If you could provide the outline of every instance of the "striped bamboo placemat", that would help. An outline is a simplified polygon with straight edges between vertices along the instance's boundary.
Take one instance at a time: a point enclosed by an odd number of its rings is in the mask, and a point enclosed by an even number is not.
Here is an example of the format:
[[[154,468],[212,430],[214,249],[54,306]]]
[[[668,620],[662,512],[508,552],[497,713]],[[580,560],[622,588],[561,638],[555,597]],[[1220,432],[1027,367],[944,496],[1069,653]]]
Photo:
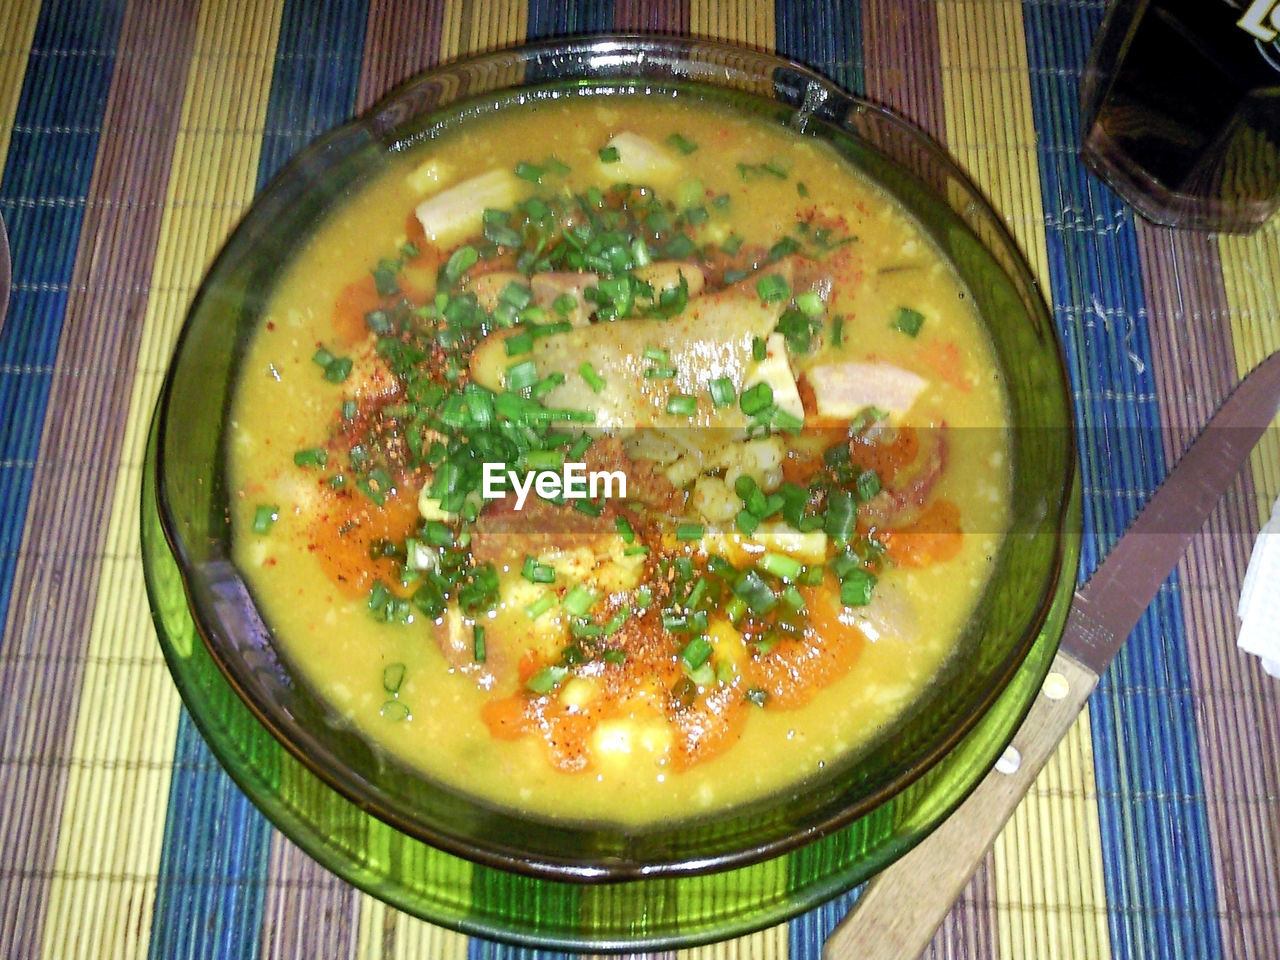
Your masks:
[[[1078,406],[1085,482],[1085,571],[1090,570],[1239,375],[1280,345],[1280,222],[1247,239],[1178,234],[1141,223],[1082,168],[1076,156],[1078,80],[1104,4],[1085,0],[783,0],[717,4],[701,1],[423,0],[14,0],[0,7],[0,209],[10,230],[15,272],[11,309],[0,330],[0,939],[2,957],[515,957],[535,954],[450,932],[396,912],[324,871],[271,828],[218,767],[181,706],[154,640],[140,574],[138,500],[146,426],[179,323],[200,277],[235,220],[274,171],[314,135],[367,107],[399,80],[442,60],[531,38],[604,30],[695,33],[777,51],[808,63],[850,89],[896,108],[944,142],[1003,212],[1039,277],[1063,335]],[[1252,536],[1280,487],[1280,445],[1272,435],[1179,567],[934,941],[936,957],[1280,958],[1280,685],[1234,651],[1235,601]],[[851,901],[849,895],[780,926],[733,942],[687,951],[689,957],[811,958]]]

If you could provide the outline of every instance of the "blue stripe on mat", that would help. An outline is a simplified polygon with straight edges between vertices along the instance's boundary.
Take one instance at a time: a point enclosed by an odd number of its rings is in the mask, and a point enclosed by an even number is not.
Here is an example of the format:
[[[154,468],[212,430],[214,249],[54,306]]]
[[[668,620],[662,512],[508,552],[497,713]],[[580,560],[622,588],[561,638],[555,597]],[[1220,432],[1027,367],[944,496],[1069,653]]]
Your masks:
[[[811,3],[795,4],[786,0],[775,0],[776,49],[779,54],[799,61],[813,68],[855,94],[862,94],[865,89],[861,0],[817,0]]]
[[[73,0],[48,0],[39,12],[0,188],[0,211],[6,224],[12,257],[13,284],[7,316],[0,331],[0,523],[0,623],[7,615],[56,354],[109,89],[124,3],[83,4]]]
[[[1101,5],[1024,3],[1034,113],[1039,142],[1054,308],[1065,340],[1081,420],[1087,534],[1082,568],[1091,570],[1165,473],[1137,245],[1130,213],[1078,162],[1078,80],[1102,13]],[[1209,958],[1221,956],[1215,889],[1182,613],[1176,577],[1163,590],[1098,688],[1091,709],[1108,915],[1114,955],[1127,958]]]
[[[151,958],[240,959],[258,954],[271,834],[270,825],[217,764],[184,708],[180,718],[150,946]],[[349,117],[354,110],[367,7],[363,0],[347,0],[322,6],[302,0],[288,0],[283,11],[268,102],[257,183],[260,190],[289,157],[319,133]]]
[[[579,33],[596,33],[613,29],[614,7],[612,0],[587,0],[583,2],[566,3],[561,0],[529,0],[528,7],[527,34],[529,40],[543,39],[554,36],[564,36]]]

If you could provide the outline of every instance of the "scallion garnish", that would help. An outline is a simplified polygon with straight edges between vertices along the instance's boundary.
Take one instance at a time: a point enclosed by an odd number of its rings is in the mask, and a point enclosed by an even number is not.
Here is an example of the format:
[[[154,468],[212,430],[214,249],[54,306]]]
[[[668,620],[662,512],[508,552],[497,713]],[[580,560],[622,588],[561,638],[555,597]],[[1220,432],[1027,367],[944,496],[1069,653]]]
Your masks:
[[[733,382],[729,377],[718,377],[709,382],[709,392],[715,407],[722,407],[732,404],[736,395]]]
[[[626,517],[619,515],[615,517],[615,526],[624,543],[631,544],[635,541],[635,532],[632,526]]]
[[[474,660],[481,663],[485,661],[486,657],[485,630],[483,625],[477,623],[473,627],[473,650]]]
[[[505,341],[506,356],[516,356],[531,352],[533,347],[534,338],[531,331],[526,330],[508,337]]]
[[[549,592],[542,594],[538,599],[526,606],[525,611],[528,617],[535,620],[551,609],[554,604],[554,596]]]
[[[257,534],[266,534],[278,519],[280,506],[274,504],[268,505],[258,505],[255,511],[252,526],[253,532]]]
[[[698,149],[698,145],[694,142],[689,140],[677,132],[670,135],[667,139],[667,143],[686,155],[690,154]]]
[[[508,390],[517,393],[522,390],[530,388],[539,381],[536,365],[533,360],[527,360],[509,366],[505,372],[505,385]]]
[[[515,174],[522,179],[535,183],[540,183],[545,170],[543,168],[528,162],[522,161],[515,166]]]
[[[698,636],[691,639],[680,652],[680,659],[692,670],[699,668],[709,660],[713,651],[713,646],[706,638]]]
[[[404,663],[396,662],[384,667],[382,679],[384,690],[390,694],[397,694],[403,682],[406,672],[406,667]]]
[[[447,279],[452,283],[456,283],[464,273],[477,263],[479,258],[478,252],[472,245],[466,245],[455,250],[446,263],[444,273]]]
[[[876,577],[865,570],[860,568],[852,568],[841,579],[841,602],[847,606],[865,606],[870,602],[873,590],[876,583]]]
[[[562,608],[572,616],[585,616],[597,600],[595,592],[582,584],[576,584],[564,597],[561,602]]]
[[[613,146],[608,146],[598,151],[599,160],[603,163],[617,163],[620,159],[620,154],[617,148]]]
[[[599,375],[590,362],[584,362],[578,369],[579,374],[592,390],[596,393],[600,393],[606,385],[605,380]]]
[[[671,414],[681,416],[694,416],[697,411],[697,398],[687,394],[675,394],[669,398],[666,407],[666,411]]]
[[[324,448],[317,447],[298,450],[293,455],[293,461],[297,466],[308,467],[318,467],[326,465],[328,454]]]
[[[787,300],[790,296],[790,288],[785,278],[778,274],[766,274],[758,279],[756,285],[757,293],[760,299],[765,302],[777,302]]]
[[[703,525],[695,523],[680,523],[676,529],[676,540],[700,540],[705,535],[705,529]]]
[[[794,580],[803,570],[803,564],[793,558],[786,555],[767,551],[758,562],[758,566],[763,570],[786,581]]]
[[[754,416],[772,405],[774,397],[772,387],[766,382],[762,381],[742,392],[738,402],[743,413],[749,417]]]
[[[916,337],[922,328],[925,318],[922,313],[907,307],[901,307],[897,309],[892,326],[897,330],[911,337]]]

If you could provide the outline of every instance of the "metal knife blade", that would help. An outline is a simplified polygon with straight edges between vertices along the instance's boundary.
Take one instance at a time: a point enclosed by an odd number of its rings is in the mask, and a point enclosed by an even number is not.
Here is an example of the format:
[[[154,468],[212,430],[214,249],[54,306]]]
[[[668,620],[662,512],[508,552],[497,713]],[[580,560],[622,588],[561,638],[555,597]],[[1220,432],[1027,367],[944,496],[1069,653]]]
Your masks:
[[[1185,550],[1250,454],[1276,414],[1280,401],[1280,352],[1274,353],[1251,371],[1224,402],[1085,585],[1075,595],[1059,648],[1099,675],[1104,672]]]
[[[1195,535],[1280,409],[1280,350],[1250,372],[1217,411],[1085,586],[1076,592],[1049,676],[1003,759],[1007,761],[988,773],[969,797],[921,843],[873,879],[851,911],[826,940],[823,960],[905,960],[919,955],[1045,763],[1068,732],[1096,684]]]

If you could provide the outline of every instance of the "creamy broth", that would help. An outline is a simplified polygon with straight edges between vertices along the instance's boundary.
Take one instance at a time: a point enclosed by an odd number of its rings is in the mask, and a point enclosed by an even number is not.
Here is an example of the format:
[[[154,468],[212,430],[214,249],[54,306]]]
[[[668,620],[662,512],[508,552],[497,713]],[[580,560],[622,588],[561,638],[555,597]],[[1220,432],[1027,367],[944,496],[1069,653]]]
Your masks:
[[[235,552],[281,648],[328,701],[371,739],[430,775],[490,802],[550,816],[624,823],[655,822],[728,806],[795,784],[862,747],[906,708],[940,671],[987,583],[1008,522],[1009,468],[1002,378],[967,292],[913,220],[823,143],[725,111],[682,101],[548,101],[469,122],[396,160],[337,210],[286,267],[245,360],[235,401],[230,451]],[[480,256],[450,293],[494,304],[458,369],[463,381],[501,395],[513,366],[530,360],[545,407],[591,409],[598,427],[620,439],[632,465],[658,477],[667,510],[604,503],[605,531],[591,527],[588,554],[527,545],[517,515],[472,496],[478,523],[428,496],[440,466],[371,478],[349,452],[361,429],[394,421],[393,410],[407,403],[375,346],[380,318],[394,296],[379,297],[371,270],[423,313],[436,300],[438,273],[462,247],[486,251],[476,200],[510,212],[530,198],[599,192],[606,208],[618,180],[641,183],[671,202],[694,252],[672,257],[655,240],[648,260],[686,265],[665,304],[669,320],[637,314],[660,310],[664,281],[660,270],[630,316],[610,321],[579,288],[573,305],[545,306],[535,325],[562,323],[571,329],[537,336],[528,351],[511,352],[509,340],[530,329],[503,327],[493,316],[521,264]],[[832,559],[847,554],[827,532],[834,493],[820,492],[806,540],[780,516],[742,521],[738,473],[764,496],[779,491],[782,478],[827,468],[823,453],[836,445],[850,456],[888,464],[885,477],[830,480],[859,507],[854,545],[867,556],[856,573]],[[497,603],[471,617],[460,614],[456,592],[437,618],[410,602],[424,571],[395,581],[411,555],[420,557],[431,532],[473,536],[467,550],[491,550]],[[854,651],[834,655],[791,704],[764,661],[823,647],[814,622],[830,623]],[[693,591],[701,578],[720,591],[719,602],[694,604],[692,629],[664,628],[655,598],[643,613],[637,591],[655,577]],[[662,642],[663,672],[646,684],[633,681],[607,710],[604,680],[641,662]],[[734,626],[731,602],[746,571],[757,571],[775,605],[763,614],[749,606]],[[779,438],[785,462],[760,470],[740,466],[742,445]],[[772,419],[753,441],[746,395],[755,384],[770,383]],[[657,568],[659,556],[689,558],[694,576]],[[710,379],[733,380],[731,401],[718,407]],[[580,584],[593,601],[582,617],[567,596]],[[693,734],[690,710],[726,728]],[[617,348],[624,324],[645,349]],[[369,547],[418,553],[370,560]],[[447,209],[453,187],[474,209]],[[490,528],[496,511],[517,519],[506,527]],[[554,574],[551,584],[527,575],[539,567]],[[709,377],[694,361],[699,355],[721,376]],[[617,516],[635,520],[629,541]],[[584,424],[553,425],[576,437]]]

